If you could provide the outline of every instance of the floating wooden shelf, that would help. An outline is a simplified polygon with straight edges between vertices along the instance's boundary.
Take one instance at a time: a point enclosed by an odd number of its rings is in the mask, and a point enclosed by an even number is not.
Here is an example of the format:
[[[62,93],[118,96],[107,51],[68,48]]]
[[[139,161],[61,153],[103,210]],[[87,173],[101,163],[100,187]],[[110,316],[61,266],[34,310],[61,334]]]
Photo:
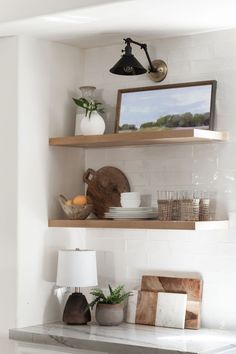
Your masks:
[[[170,130],[155,132],[122,133],[101,135],[81,136],[74,136],[50,138],[49,141],[49,145],[53,146],[76,147],[88,148],[111,147],[123,146],[140,145],[145,145],[177,143],[211,142],[224,141],[228,140],[229,136],[228,132],[213,131],[197,129],[187,129],[185,130]]]
[[[52,146],[91,148],[114,147],[129,146],[180,143],[209,142],[217,142],[226,141],[230,138],[228,132],[213,131],[197,129],[187,129],[185,130],[170,130],[155,132],[122,133],[101,135],[85,136],[74,136],[50,138],[48,143]],[[157,229],[180,230],[203,230],[226,229],[228,228],[228,220],[219,221],[194,222],[192,221],[169,221],[147,220],[137,220],[131,219],[127,220],[99,220],[95,219],[79,220],[57,220],[53,219],[48,222],[49,227],[62,227],[66,228],[70,227],[81,228],[113,228],[136,229]]]
[[[157,229],[180,230],[201,230],[228,229],[229,222],[227,220],[211,221],[200,221],[196,222],[192,221],[169,221],[147,220],[136,220],[132,219],[118,220],[100,220],[96,219],[78,220],[60,220],[52,219],[48,223],[49,227],[62,227],[66,228],[70,227],[73,228],[113,228],[136,229]]]

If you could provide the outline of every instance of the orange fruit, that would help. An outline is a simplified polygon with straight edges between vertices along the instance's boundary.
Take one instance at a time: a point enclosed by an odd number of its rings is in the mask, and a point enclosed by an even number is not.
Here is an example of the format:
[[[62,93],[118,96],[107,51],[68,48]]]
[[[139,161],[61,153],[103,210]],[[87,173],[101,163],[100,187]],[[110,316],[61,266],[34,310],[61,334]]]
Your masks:
[[[87,200],[86,196],[82,195],[78,195],[74,197],[72,201],[74,205],[83,205],[87,204]]]

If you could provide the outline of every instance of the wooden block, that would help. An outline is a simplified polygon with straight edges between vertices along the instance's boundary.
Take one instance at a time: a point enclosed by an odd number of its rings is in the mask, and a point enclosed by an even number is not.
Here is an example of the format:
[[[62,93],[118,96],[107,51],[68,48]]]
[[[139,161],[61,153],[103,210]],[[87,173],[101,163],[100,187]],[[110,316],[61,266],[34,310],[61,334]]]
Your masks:
[[[199,329],[200,327],[200,321],[201,315],[200,317],[201,306],[201,302],[199,301],[187,301],[186,313],[185,322],[185,328],[194,329]]]
[[[151,292],[139,291],[138,294],[135,323],[138,324],[153,325],[155,325],[156,314],[157,298],[157,293]]]
[[[181,278],[158,276],[145,276],[145,274],[142,278],[141,289],[143,291],[150,291],[156,293],[162,292],[173,293],[183,293],[187,294],[187,304],[186,311],[185,328],[194,329],[198,329],[200,326],[200,314],[202,294],[202,280],[193,278]]]
[[[155,276],[142,276],[141,291],[152,291],[157,292],[161,291],[166,292],[187,293],[188,297],[188,300],[200,301],[202,296],[202,279],[180,278],[171,277]]]

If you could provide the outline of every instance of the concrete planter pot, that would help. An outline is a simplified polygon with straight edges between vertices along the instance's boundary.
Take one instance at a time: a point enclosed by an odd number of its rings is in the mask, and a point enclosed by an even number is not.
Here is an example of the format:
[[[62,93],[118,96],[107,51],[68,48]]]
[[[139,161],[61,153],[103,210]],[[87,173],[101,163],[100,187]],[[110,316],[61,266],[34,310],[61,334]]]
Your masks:
[[[107,326],[116,326],[122,323],[124,318],[124,308],[123,304],[108,304],[98,303],[96,307],[96,320],[100,325]]]

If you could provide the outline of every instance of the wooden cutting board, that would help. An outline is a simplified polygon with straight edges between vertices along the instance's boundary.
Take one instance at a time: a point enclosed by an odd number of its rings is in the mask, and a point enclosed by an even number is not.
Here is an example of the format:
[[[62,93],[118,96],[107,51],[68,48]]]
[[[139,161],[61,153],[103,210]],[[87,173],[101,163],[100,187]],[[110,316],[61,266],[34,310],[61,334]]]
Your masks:
[[[154,319],[154,315],[153,313],[156,301],[156,297],[149,294],[149,292],[153,292],[155,294],[159,292],[182,293],[187,293],[187,302],[185,322],[185,328],[194,329],[200,329],[200,315],[202,295],[202,291],[203,283],[201,279],[193,278],[177,278],[173,277],[153,276],[144,276],[142,277],[141,290],[139,293],[137,304],[136,314],[136,318],[135,322],[141,324],[153,324]],[[153,311],[150,312],[150,316],[144,313],[150,307]]]
[[[88,169],[85,173],[83,177],[84,182],[88,185],[87,191],[87,195],[93,204],[95,215],[99,218],[104,218],[104,213],[109,211],[109,207],[113,206],[117,207],[121,206],[120,203],[120,194],[123,192],[130,192],[130,186],[127,178],[123,172],[117,168],[109,166],[106,166],[96,171],[92,169]]]
[[[137,299],[136,310],[135,323],[155,326],[155,322],[157,306],[157,299],[158,293],[145,291],[138,291],[138,295]]]

